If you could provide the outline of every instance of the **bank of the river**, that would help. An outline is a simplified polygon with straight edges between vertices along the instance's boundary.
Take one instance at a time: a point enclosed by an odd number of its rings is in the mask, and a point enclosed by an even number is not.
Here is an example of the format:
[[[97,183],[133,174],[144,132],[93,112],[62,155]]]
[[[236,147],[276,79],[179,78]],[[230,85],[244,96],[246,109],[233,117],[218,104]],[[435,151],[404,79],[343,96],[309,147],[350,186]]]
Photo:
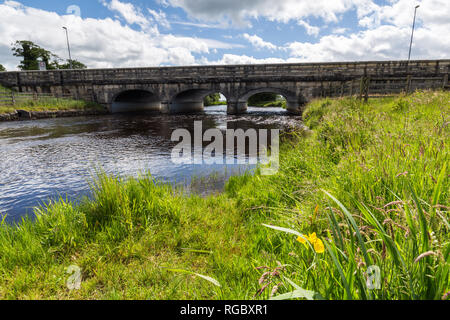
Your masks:
[[[285,109],[287,108],[287,105],[286,100],[276,100],[278,101],[273,101],[257,103],[254,104],[255,107],[277,107]]]
[[[32,120],[39,119],[62,117],[86,116],[93,115],[106,114],[107,112],[104,107],[99,104],[81,100],[65,99],[61,99],[49,97],[40,97],[36,99],[21,99],[14,104],[16,105],[0,105],[0,121]],[[0,86],[0,91],[5,92],[10,92],[9,90]]]
[[[205,105],[206,108],[216,106],[225,106],[227,105],[227,101],[212,101],[207,104],[209,105]]]
[[[365,104],[353,99],[314,101],[305,111],[305,122],[311,130],[299,132],[285,139],[281,147],[280,171],[274,176],[247,175],[231,178],[223,194],[209,197],[187,196],[147,177],[123,181],[101,175],[93,187],[94,197],[77,205],[62,200],[37,211],[36,221],[25,220],[19,226],[1,225],[0,230],[0,298],[21,299],[257,299],[295,291],[292,297],[339,299],[442,299],[449,292],[449,178],[448,174],[450,93],[436,92],[420,92],[407,97],[374,99]],[[81,267],[81,289],[69,291],[67,268],[72,264]],[[181,269],[215,278],[221,286],[194,275],[180,272]],[[367,274],[369,265],[375,273],[372,291],[367,286]],[[290,228],[275,230],[262,224]],[[304,241],[300,234],[307,236],[311,243]]]
[[[102,108],[90,108],[86,109],[80,110],[75,109],[63,110],[50,110],[42,111],[24,110],[22,109],[11,112],[0,114],[0,121],[8,121],[29,120],[33,120],[53,118],[70,117],[84,116],[88,116],[101,115],[108,114],[108,112]]]

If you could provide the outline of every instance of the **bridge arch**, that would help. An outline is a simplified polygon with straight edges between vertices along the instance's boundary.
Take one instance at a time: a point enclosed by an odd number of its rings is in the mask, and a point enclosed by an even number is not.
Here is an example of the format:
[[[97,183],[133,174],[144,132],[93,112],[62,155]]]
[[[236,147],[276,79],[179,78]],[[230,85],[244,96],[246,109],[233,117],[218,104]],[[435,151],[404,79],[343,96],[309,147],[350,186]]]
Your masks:
[[[246,91],[245,93],[241,94],[238,100],[238,112],[242,112],[248,109],[248,100],[253,96],[257,94],[264,93],[272,93],[277,94],[282,96],[286,99],[287,105],[287,111],[293,113],[301,113],[301,107],[307,102],[304,96],[295,92],[283,88],[271,87],[260,87],[256,88]]]
[[[192,88],[179,92],[172,96],[169,102],[169,113],[188,113],[199,112],[203,111],[204,107],[204,100],[207,96],[215,93],[219,93],[225,96],[228,102],[228,97],[226,93],[224,93],[219,90],[213,89]]]
[[[145,111],[161,111],[161,100],[158,95],[151,91],[147,89],[143,88],[131,88],[129,89],[122,89],[112,95],[111,102],[111,112],[114,113],[130,112]]]
[[[244,102],[248,101],[249,98],[257,94],[264,93],[273,93],[281,95],[287,99],[285,100],[294,100],[296,99],[296,95],[295,93],[288,90],[282,88],[266,87],[259,87],[261,88],[252,89],[247,91],[243,94],[240,96],[239,100],[240,102]]]

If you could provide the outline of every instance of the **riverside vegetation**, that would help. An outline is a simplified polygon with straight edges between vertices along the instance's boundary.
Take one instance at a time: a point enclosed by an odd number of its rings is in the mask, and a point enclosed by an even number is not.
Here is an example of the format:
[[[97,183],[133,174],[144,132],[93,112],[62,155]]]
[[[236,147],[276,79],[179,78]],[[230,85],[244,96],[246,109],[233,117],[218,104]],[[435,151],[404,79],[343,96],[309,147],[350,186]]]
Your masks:
[[[0,115],[3,114],[13,113],[17,110],[33,111],[37,112],[46,111],[56,111],[79,110],[92,110],[101,111],[105,109],[102,106],[96,103],[82,100],[66,99],[68,98],[60,99],[52,97],[40,97],[34,101],[32,98],[18,99],[15,105],[0,105]],[[0,86],[0,98],[2,98],[2,93],[6,94],[6,98],[7,96],[10,100],[9,96],[12,90]]]
[[[31,112],[56,111],[67,111],[71,110],[88,111],[103,111],[104,109],[101,105],[91,102],[80,100],[67,99],[49,98],[44,98],[36,100],[29,100],[18,103],[13,106],[0,106],[0,114],[6,114],[15,112],[17,110],[23,110]]]
[[[0,228],[0,298],[7,299],[363,299],[449,299],[449,176],[448,172],[450,92],[418,92],[408,96],[374,99],[365,104],[353,98],[316,100],[307,106],[304,116],[308,130],[286,134],[281,145],[280,172],[274,176],[246,175],[231,178],[224,193],[204,198],[189,194],[153,180],[150,175],[121,179],[100,174],[92,186],[92,197],[76,205],[63,199],[36,210],[36,219],[26,218],[14,227],[3,222]],[[81,289],[70,291],[67,287],[67,270],[72,264],[82,269]],[[371,291],[367,283],[370,265],[379,267],[379,282]]]

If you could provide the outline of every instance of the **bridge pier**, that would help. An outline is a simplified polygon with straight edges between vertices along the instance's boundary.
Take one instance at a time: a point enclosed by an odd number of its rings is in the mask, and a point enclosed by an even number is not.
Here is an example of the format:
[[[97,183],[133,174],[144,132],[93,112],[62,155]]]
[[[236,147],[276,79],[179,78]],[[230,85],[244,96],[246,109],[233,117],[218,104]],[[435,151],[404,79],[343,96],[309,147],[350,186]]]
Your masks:
[[[163,114],[169,114],[170,112],[169,106],[169,102],[167,101],[162,101],[161,104],[160,108],[160,112]]]
[[[243,113],[247,111],[248,106],[247,102],[237,101],[228,101],[227,108],[227,114],[231,114],[232,115]]]
[[[100,105],[102,105],[105,109],[106,110],[110,113],[112,113],[112,104],[110,103],[100,103]]]
[[[303,111],[303,109],[304,103],[303,105],[298,102],[300,101],[289,101],[288,99],[287,104],[287,111],[292,114],[298,115],[302,115]]]

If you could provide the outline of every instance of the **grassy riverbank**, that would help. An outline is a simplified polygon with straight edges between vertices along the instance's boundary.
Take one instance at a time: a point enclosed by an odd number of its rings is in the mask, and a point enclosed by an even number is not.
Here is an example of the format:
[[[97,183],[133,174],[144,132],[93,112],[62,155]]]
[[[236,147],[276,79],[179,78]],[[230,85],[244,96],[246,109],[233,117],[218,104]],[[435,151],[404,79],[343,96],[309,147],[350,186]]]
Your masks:
[[[104,107],[98,104],[81,100],[80,100],[49,98],[43,99],[23,101],[18,103],[13,106],[0,106],[0,114],[6,114],[15,112],[17,110],[23,110],[32,112],[53,111],[65,111],[69,110],[90,111],[100,111],[104,110]]]
[[[295,133],[285,138],[281,148],[280,173],[269,177],[247,175],[230,179],[224,194],[208,197],[186,196],[168,186],[156,183],[149,176],[124,181],[101,175],[93,187],[94,197],[76,206],[62,200],[37,211],[36,222],[25,220],[17,228],[3,223],[0,229],[0,298],[17,299],[100,299],[265,299],[297,290],[289,297],[303,297],[333,299],[441,299],[449,290],[449,176],[448,172],[450,93],[420,92],[407,97],[374,99],[365,105],[354,99],[318,100],[306,107],[305,122],[313,130]],[[68,291],[66,270],[71,264],[81,267],[83,280],[80,290]],[[370,290],[365,285],[367,268],[374,265],[380,269],[380,289]],[[217,282],[179,270],[197,273],[214,278]],[[309,244],[301,237],[309,235]]]
[[[214,102],[210,102],[206,105],[205,103],[205,107],[220,106],[225,106],[227,105],[227,101],[212,101]]]
[[[15,112],[17,110],[33,111],[37,112],[44,111],[55,111],[78,110],[93,110],[100,111],[104,109],[102,106],[96,103],[81,100],[65,99],[60,99],[49,97],[39,97],[35,100],[30,97],[28,98],[19,98],[21,94],[18,94],[17,101],[15,105],[0,105],[0,114],[6,114]],[[6,98],[10,99],[8,93],[10,93],[10,90],[0,86],[0,98]]]
[[[276,107],[286,109],[287,107],[287,101],[283,99],[279,99],[281,100],[272,101],[268,101],[264,102],[264,101],[256,103],[249,105],[251,107],[262,107],[260,108],[269,107]]]

